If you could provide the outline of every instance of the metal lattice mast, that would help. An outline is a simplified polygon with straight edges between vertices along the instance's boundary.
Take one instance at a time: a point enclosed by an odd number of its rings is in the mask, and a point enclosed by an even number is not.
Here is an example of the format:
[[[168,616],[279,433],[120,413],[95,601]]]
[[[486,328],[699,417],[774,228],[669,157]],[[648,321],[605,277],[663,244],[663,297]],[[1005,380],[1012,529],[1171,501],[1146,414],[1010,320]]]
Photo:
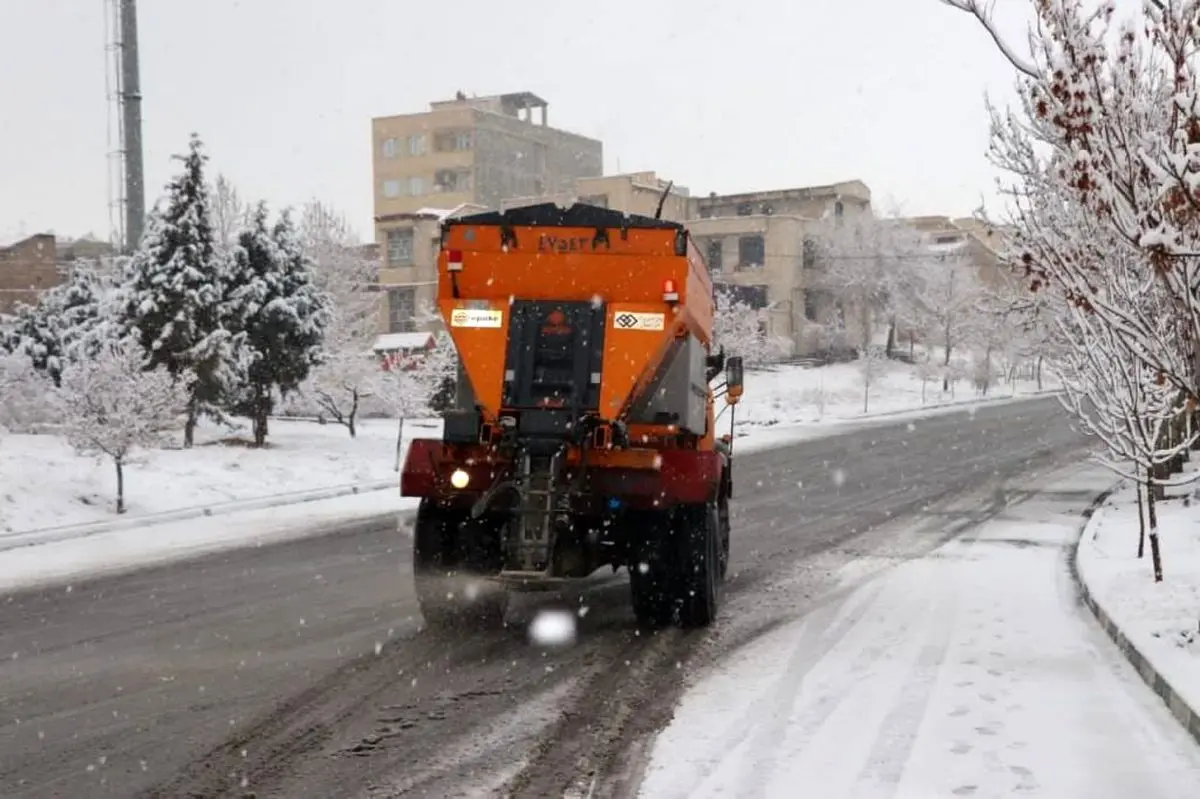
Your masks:
[[[106,89],[109,97],[108,139],[110,236],[116,249],[123,252],[131,252],[140,241],[145,215],[145,202],[141,121],[141,102],[137,28],[136,0],[104,0],[107,47]]]
[[[123,134],[121,107],[121,82],[120,17],[119,0],[102,0],[104,6],[105,50],[106,130],[106,183],[108,203],[109,240],[115,252],[125,252],[125,204]]]

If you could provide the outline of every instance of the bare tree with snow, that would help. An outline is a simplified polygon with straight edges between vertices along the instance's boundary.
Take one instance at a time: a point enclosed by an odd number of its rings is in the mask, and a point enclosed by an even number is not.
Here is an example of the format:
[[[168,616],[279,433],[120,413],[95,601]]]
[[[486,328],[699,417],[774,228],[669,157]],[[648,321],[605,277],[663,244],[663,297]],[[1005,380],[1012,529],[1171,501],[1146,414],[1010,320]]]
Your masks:
[[[150,359],[137,341],[128,338],[101,348],[94,358],[70,364],[63,374],[61,386],[55,393],[68,441],[78,453],[109,458],[116,469],[116,513],[125,513],[125,466],[138,448],[156,448],[168,442],[170,431],[178,428],[180,418],[186,411],[191,396],[189,383],[194,377],[190,375],[172,376],[164,365],[149,369]]]
[[[767,316],[765,310],[752,308],[749,304],[735,298],[730,292],[718,289],[716,293],[716,309],[714,321],[714,341],[717,346],[724,348],[727,354],[741,356],[747,366],[758,366],[778,360],[785,354],[786,347],[780,342],[772,340],[767,334]]]
[[[209,209],[214,247],[220,254],[227,255],[237,244],[240,232],[250,224],[252,208],[242,198],[236,186],[223,174],[218,174],[214,182],[209,188]]]
[[[993,21],[991,5],[977,0],[941,0],[976,17],[1018,73],[1019,109],[1004,113],[992,108],[992,160],[1012,178],[1005,190],[1015,204],[1015,256],[1036,288],[1048,286],[1128,339],[1139,359],[1194,401],[1200,400],[1200,227],[1196,197],[1200,195],[1200,156],[1194,143],[1200,128],[1200,87],[1192,56],[1200,47],[1200,29],[1193,23],[1200,8],[1196,1],[1147,2],[1129,19],[1119,22],[1110,3],[1097,8],[1080,0],[1032,4],[1037,22],[1021,49],[1005,39]],[[1171,314],[1188,357],[1181,371],[1167,348],[1148,345],[1159,335],[1102,292],[1107,257],[1102,248],[1114,239],[1130,247],[1141,279],[1160,283],[1166,296],[1162,311]]]
[[[356,420],[364,400],[378,396],[383,389],[382,372],[372,347],[378,335],[383,306],[383,294],[375,290],[378,279],[379,262],[363,254],[357,238],[343,216],[319,202],[310,202],[303,210],[298,227],[301,245],[312,262],[314,283],[327,298],[329,315],[319,359],[301,391],[334,421],[347,427],[352,437],[356,435]]]
[[[448,334],[441,332],[434,335],[433,346],[398,362],[381,375],[378,398],[393,418],[398,418],[396,470],[399,470],[405,420],[436,413],[439,399],[450,400],[445,395],[457,388],[460,365],[453,342]]]
[[[861,355],[875,343],[881,329],[886,329],[889,353],[895,342],[895,333],[912,287],[910,276],[914,261],[924,255],[918,232],[896,220],[879,218],[865,211],[849,216],[823,220],[810,234],[814,247],[814,263],[810,272],[811,288],[829,291],[844,310],[847,331],[852,331],[852,343]]]

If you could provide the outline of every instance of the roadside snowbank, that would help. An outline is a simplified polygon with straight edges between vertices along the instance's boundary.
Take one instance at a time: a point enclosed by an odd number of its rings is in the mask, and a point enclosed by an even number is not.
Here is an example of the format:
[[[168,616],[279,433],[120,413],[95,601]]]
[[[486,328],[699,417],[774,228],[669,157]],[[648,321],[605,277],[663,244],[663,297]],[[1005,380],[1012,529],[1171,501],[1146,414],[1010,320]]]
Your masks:
[[[368,419],[361,423],[357,438],[351,439],[344,427],[309,422],[273,420],[267,448],[258,451],[244,444],[248,435],[208,424],[197,431],[197,445],[190,450],[174,449],[141,453],[140,462],[125,467],[127,517],[281,494],[395,478],[397,421]],[[115,472],[111,462],[76,456],[62,437],[51,435],[8,435],[0,439],[0,535],[68,525],[113,520],[115,495]],[[414,421],[405,423],[405,440],[438,433],[437,422]]]
[[[896,361],[885,361],[874,366],[869,392],[864,389],[863,370],[859,362],[811,368],[795,365],[784,365],[768,370],[747,373],[744,398],[737,408],[736,422],[739,431],[749,431],[755,428],[817,423],[859,418],[944,404],[1030,395],[1040,390],[1034,381],[993,384],[986,395],[981,395],[967,382],[952,384],[950,391],[942,392],[940,381],[921,379],[921,367]],[[1058,384],[1048,377],[1042,382],[1045,390],[1058,388]]]
[[[403,532],[406,521],[401,512],[413,504],[393,491],[380,491],[277,508],[238,512],[214,518],[205,517],[153,525],[152,531],[144,528],[104,532],[93,536],[39,544],[0,552],[0,592],[66,582],[232,550],[254,547],[314,536],[363,522],[380,523],[384,515],[396,516],[398,549],[410,546]]]
[[[1148,542],[1143,559],[1136,558],[1139,532],[1135,489],[1125,484],[1094,514],[1077,547],[1079,574],[1096,601],[1153,668],[1159,672],[1196,714],[1200,712],[1200,508],[1192,500],[1172,499],[1157,504],[1164,577],[1162,584],[1153,582]],[[1183,489],[1169,489],[1168,495],[1183,493]]]

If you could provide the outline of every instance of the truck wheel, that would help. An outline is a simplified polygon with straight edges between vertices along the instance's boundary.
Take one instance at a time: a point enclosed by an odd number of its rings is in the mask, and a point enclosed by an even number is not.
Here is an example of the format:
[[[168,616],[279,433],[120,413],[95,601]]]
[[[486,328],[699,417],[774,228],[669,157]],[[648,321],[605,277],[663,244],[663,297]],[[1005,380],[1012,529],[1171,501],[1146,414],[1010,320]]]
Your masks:
[[[726,579],[730,557],[731,541],[731,524],[730,520],[728,498],[722,496],[718,502],[718,525],[720,541],[720,570],[719,574],[721,582]]]
[[[673,623],[676,607],[676,568],[669,548],[670,530],[669,518],[665,512],[652,512],[635,513],[629,517],[627,534],[631,541],[631,552],[633,556],[629,565],[631,596],[634,613],[639,625],[649,629],[663,628]]]
[[[431,500],[422,498],[415,518],[413,560],[414,582],[419,605],[428,626],[440,628],[457,627],[502,628],[507,607],[507,594],[502,587],[481,578],[500,572],[486,530],[467,521],[466,514],[439,507]]]
[[[723,556],[722,529],[718,502],[679,507],[674,514],[673,536],[677,559],[677,599],[680,626],[686,628],[706,627],[716,619],[722,597],[723,579]]]

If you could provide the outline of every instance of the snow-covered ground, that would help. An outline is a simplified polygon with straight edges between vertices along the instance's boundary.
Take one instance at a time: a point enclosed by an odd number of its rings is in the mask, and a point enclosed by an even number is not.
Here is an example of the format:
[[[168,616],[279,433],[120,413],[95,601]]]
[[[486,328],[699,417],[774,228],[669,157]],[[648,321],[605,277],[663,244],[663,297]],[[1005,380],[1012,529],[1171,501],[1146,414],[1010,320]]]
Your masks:
[[[231,432],[210,423],[199,428],[195,448],[143,452],[140,462],[127,466],[125,480],[127,515],[131,517],[279,494],[395,479],[397,422],[389,420],[363,420],[354,440],[344,427],[311,422],[274,420],[266,449],[257,450],[247,446],[248,431]],[[51,435],[7,435],[0,438],[0,534],[34,530],[114,519],[115,477],[113,464],[75,455],[62,437]],[[439,434],[438,422],[419,420],[405,424],[405,439]]]
[[[196,448],[151,451],[126,469],[127,518],[273,495],[395,479],[397,422],[389,420],[361,420],[358,438],[351,439],[344,427],[300,421],[273,420],[266,450],[246,447],[247,431],[232,433],[210,423],[199,430]],[[0,535],[114,519],[115,479],[113,464],[76,456],[62,438],[51,435],[7,435],[0,438]],[[745,394],[735,417],[741,451],[784,445],[827,432],[830,425],[862,420],[862,373],[856,364],[813,368],[786,366],[747,374]],[[975,392],[960,385],[956,394],[941,395],[938,384],[922,384],[914,367],[890,362],[874,378],[869,406],[870,415],[922,408],[954,400],[972,400]],[[405,438],[440,435],[439,422],[419,419],[405,424]],[[996,399],[1034,391],[1034,384],[1000,385],[987,398]],[[727,411],[721,422],[727,431],[730,415]]]
[[[1105,506],[1097,511],[1080,542],[1078,553],[1079,572],[1094,598],[1136,648],[1172,686],[1194,711],[1200,711],[1200,505],[1174,498],[1157,504],[1164,577],[1163,583],[1154,583],[1148,542],[1142,559],[1137,558],[1139,531],[1136,492],[1128,484],[1114,494]],[[1168,495],[1188,493],[1190,489],[1169,489]]]
[[[950,391],[942,392],[941,381],[920,379],[920,367],[896,361],[886,361],[876,365],[877,373],[872,374],[869,390],[864,388],[863,370],[859,363],[836,364],[814,368],[784,365],[761,371],[747,372],[744,399],[737,407],[736,423],[740,433],[763,427],[814,424],[909,410],[948,403],[1029,395],[1039,389],[1033,381],[1002,382],[991,385],[986,396],[981,395],[967,382],[952,384]],[[1057,388],[1057,383],[1047,374],[1042,382],[1045,389]]]
[[[791,619],[703,674],[690,686],[671,723],[656,740],[641,794],[645,799],[732,796],[790,799],[796,796],[891,798],[1037,796],[1059,798],[1195,797],[1200,783],[1200,752],[1077,601],[1066,560],[1090,496],[1112,483],[1108,474],[1095,467],[1027,479],[1008,490],[1029,492],[1033,497],[923,557],[888,565],[887,558],[848,563],[841,571],[841,587],[817,599],[778,591],[771,604]],[[934,514],[920,533],[931,534],[953,522]],[[889,541],[917,537],[918,531],[897,527]]]

